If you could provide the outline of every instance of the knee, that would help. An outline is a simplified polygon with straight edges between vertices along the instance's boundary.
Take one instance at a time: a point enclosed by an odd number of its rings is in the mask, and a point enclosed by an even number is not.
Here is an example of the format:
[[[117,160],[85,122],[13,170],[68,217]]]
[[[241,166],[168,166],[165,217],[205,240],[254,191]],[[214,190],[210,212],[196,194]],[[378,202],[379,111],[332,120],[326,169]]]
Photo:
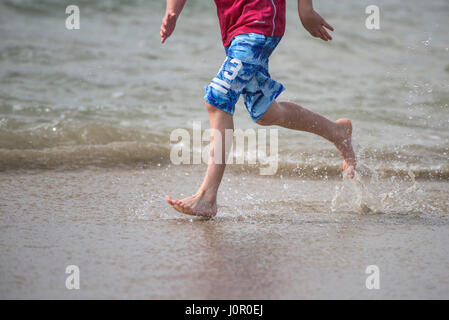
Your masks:
[[[205,101],[205,103],[206,109],[210,117],[211,116],[223,116],[228,114],[228,113],[218,107],[215,106]]]
[[[206,111],[207,109],[208,113],[212,113],[216,111],[218,109],[207,102],[205,101],[204,100],[206,108]]]
[[[273,118],[273,117],[266,114],[262,115],[256,122],[256,123],[262,126],[268,126],[275,125],[276,123],[276,119]]]
[[[274,101],[268,108],[265,112],[256,122],[258,124],[263,126],[280,125],[282,126],[284,115],[283,108],[281,104]]]

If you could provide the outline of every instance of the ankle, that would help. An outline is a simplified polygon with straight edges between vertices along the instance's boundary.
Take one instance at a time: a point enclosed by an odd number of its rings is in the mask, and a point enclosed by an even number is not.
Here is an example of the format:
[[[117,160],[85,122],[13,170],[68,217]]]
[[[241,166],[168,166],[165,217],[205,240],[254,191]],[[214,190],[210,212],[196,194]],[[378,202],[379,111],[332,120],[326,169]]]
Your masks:
[[[216,202],[217,192],[216,190],[208,189],[199,189],[196,194],[198,196],[202,198],[212,204]]]
[[[334,128],[332,129],[330,133],[331,133],[330,138],[332,138],[328,140],[332,141],[335,144],[340,144],[346,138],[344,132],[340,126],[339,127],[338,123],[334,122],[335,124]]]

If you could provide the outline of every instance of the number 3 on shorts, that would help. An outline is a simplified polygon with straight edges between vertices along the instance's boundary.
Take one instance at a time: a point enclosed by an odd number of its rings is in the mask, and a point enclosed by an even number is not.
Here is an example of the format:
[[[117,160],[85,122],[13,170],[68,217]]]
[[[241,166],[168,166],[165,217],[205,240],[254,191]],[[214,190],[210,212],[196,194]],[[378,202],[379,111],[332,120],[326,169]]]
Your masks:
[[[235,64],[236,64],[236,66],[232,66],[230,69],[232,73],[232,74],[226,71],[224,73],[224,77],[230,80],[234,80],[237,76],[239,71],[242,67],[242,61],[236,58],[234,58],[229,62]]]

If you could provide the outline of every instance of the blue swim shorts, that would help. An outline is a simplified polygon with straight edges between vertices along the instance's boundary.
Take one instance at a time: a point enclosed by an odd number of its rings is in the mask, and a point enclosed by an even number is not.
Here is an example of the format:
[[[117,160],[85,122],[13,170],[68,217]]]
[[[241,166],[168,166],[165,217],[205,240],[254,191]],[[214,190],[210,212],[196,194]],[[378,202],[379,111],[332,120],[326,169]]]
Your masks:
[[[253,121],[257,121],[266,111],[271,104],[285,89],[282,84],[272,79],[268,71],[268,65],[269,57],[280,41],[282,37],[269,37],[264,35],[253,33],[248,33],[235,36],[228,47],[225,47],[226,55],[227,56],[217,75],[205,89],[205,101],[214,106],[232,115],[235,109],[235,105],[242,93],[244,99],[244,103]]]

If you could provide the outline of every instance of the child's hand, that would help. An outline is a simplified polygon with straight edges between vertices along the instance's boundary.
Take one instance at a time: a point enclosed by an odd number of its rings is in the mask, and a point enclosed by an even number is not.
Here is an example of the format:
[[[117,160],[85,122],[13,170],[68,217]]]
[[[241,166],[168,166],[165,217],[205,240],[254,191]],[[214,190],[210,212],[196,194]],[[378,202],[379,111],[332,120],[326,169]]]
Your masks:
[[[324,27],[334,32],[334,28],[325,21],[317,12],[313,10],[308,11],[299,15],[302,23],[304,27],[311,35],[315,37],[320,38],[325,41],[332,40],[332,38],[329,34]]]
[[[164,43],[167,38],[172,34],[175,28],[177,19],[177,15],[174,13],[167,13],[164,17],[162,21],[161,27],[160,29],[161,43]]]

